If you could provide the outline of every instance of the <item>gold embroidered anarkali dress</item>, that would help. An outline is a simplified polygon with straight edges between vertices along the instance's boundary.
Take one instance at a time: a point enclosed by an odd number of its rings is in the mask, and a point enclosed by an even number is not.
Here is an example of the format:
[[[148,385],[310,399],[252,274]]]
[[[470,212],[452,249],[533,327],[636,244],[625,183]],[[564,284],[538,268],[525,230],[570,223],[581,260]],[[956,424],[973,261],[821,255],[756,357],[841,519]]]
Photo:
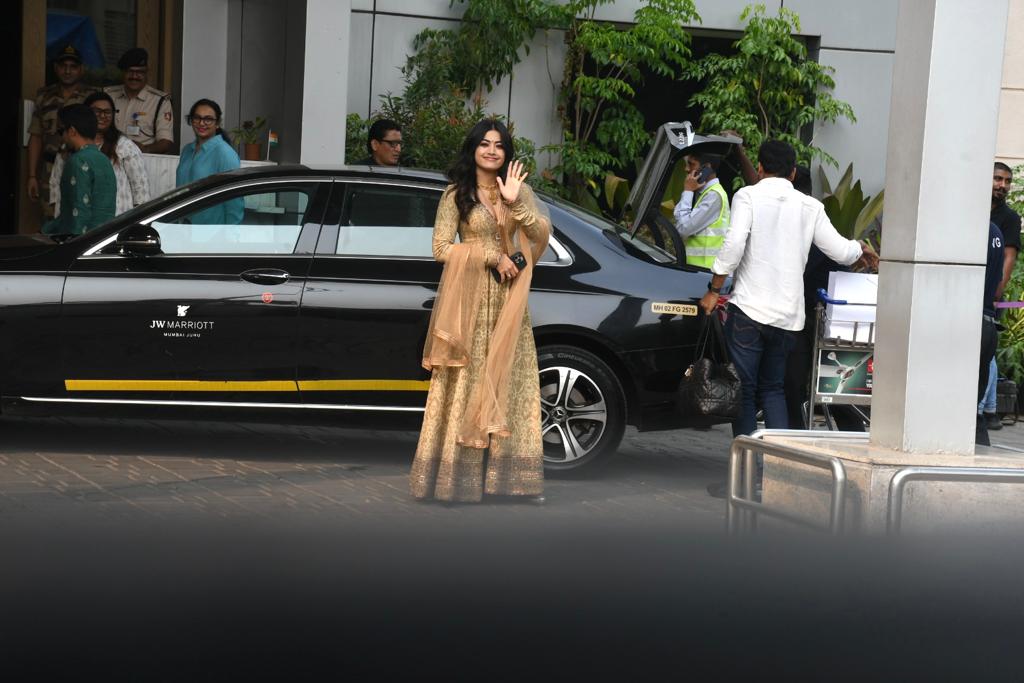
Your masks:
[[[525,305],[534,263],[546,246],[551,227],[547,216],[541,211],[529,186],[523,185],[517,201],[499,208],[497,219],[483,204],[476,204],[465,221],[460,221],[453,185],[447,189],[439,205],[433,236],[434,257],[445,264],[423,360],[432,373],[423,424],[410,476],[413,497],[462,502],[480,502],[483,493],[502,495],[540,495],[543,490],[543,458],[537,358],[530,317]],[[521,250],[531,263],[515,278],[499,285],[489,273],[502,254]]]

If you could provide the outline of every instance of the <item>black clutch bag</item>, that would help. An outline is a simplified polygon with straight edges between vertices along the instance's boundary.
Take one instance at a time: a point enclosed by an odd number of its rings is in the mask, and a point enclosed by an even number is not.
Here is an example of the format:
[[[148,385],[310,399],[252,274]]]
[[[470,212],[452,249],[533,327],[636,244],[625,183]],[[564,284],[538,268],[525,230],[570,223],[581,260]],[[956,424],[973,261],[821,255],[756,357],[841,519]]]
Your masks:
[[[521,251],[517,251],[517,252],[509,256],[510,259],[516,267],[520,270],[524,269],[527,265],[525,257]],[[496,268],[491,268],[492,277],[499,283],[501,282],[501,275]]]
[[[700,418],[706,424],[730,422],[739,417],[741,410],[741,382],[734,365],[729,361],[720,320],[716,313],[705,317],[698,340],[693,361],[686,371],[677,391],[677,406],[685,417]],[[711,336],[717,341],[708,348]]]

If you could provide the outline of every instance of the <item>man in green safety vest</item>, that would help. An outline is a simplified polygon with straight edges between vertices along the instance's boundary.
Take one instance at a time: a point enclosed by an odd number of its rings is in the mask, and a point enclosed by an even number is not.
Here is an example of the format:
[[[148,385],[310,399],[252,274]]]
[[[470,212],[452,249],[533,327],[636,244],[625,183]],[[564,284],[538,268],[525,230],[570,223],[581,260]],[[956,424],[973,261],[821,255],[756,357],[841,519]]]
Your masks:
[[[687,264],[710,269],[723,243],[730,221],[730,211],[727,195],[716,174],[720,160],[716,157],[691,154],[686,157],[687,173],[681,198],[674,210],[676,227],[684,241]]]

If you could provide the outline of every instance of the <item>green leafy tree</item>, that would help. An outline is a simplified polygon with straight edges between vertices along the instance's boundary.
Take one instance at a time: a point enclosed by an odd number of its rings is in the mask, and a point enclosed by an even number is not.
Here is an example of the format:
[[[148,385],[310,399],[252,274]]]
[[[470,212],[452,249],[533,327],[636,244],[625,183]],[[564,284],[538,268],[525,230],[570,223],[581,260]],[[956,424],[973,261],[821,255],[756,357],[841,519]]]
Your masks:
[[[1007,196],[1007,204],[1020,215],[1024,216],[1024,164],[1021,164],[1014,168],[1012,172],[1013,182]]]
[[[699,20],[692,0],[647,0],[634,14],[634,25],[624,28],[594,20],[596,10],[610,0],[452,0],[450,6],[464,5],[463,19],[456,29],[422,31],[414,40],[414,50],[402,71],[406,86],[402,94],[383,96],[379,115],[401,122],[406,143],[403,160],[424,167],[445,167],[469,126],[484,114],[486,92],[511,73],[528,49],[538,30],[553,28],[565,29],[570,53],[565,66],[560,110],[564,131],[562,144],[547,146],[541,151],[554,152],[560,163],[551,171],[531,174],[530,182],[596,209],[608,172],[629,167],[645,150],[650,140],[642,115],[632,101],[646,71],[669,77],[680,76],[690,56],[690,37],[684,26]],[[531,142],[517,137],[517,152],[522,156],[534,150]],[[350,123],[354,133],[366,123],[357,118]]]
[[[366,142],[368,138],[369,126],[373,121],[369,119],[363,119],[358,113],[350,113],[346,118],[346,139],[345,162],[353,165],[367,156]]]
[[[523,57],[530,53],[530,43],[538,30],[561,24],[565,19],[565,9],[551,0],[450,0],[450,6],[464,6],[462,20],[456,29],[427,29],[417,34],[412,45],[416,52],[409,58],[408,66],[421,72],[432,71],[456,90],[481,96],[510,74]],[[416,81],[416,88],[427,87],[427,81]]]
[[[403,130],[402,164],[424,168],[446,169],[451,163],[469,129],[484,117],[505,118],[487,112],[484,93],[503,77],[509,74],[539,26],[558,16],[558,6],[547,0],[451,0],[451,5],[462,4],[466,5],[463,20],[456,29],[442,30],[427,29],[417,35],[413,43],[414,53],[408,57],[402,71],[405,86],[401,95],[389,93],[382,97],[379,112],[368,121],[350,117],[349,130],[365,141],[365,130],[374,118],[389,118],[399,123]],[[537,181],[534,159],[535,145],[529,140],[516,137],[516,154],[523,157],[533,181]],[[357,159],[365,155],[365,149],[348,144],[349,158]],[[514,132],[514,125],[509,122],[510,132]]]
[[[561,9],[563,20],[567,22],[567,58],[564,72],[560,110],[563,124],[563,143],[543,148],[560,154],[560,161],[548,178],[561,177],[565,196],[592,209],[598,209],[596,198],[606,191],[605,180],[609,173],[627,167],[644,152],[651,137],[644,127],[643,115],[633,102],[638,88],[642,86],[644,70],[671,78],[681,76],[689,61],[691,37],[684,26],[701,21],[692,0],[649,0],[634,13],[634,25],[624,28],[594,20],[596,10],[611,0],[570,0]]]
[[[793,145],[801,162],[807,163],[816,158],[836,167],[836,161],[822,149],[801,139],[801,131],[816,121],[835,122],[840,119],[856,121],[851,105],[834,98],[831,93],[835,86],[832,76],[834,69],[809,59],[806,46],[793,35],[800,32],[799,16],[783,7],[775,17],[768,16],[764,4],[746,6],[740,19],[747,22],[742,37],[734,44],[736,52],[730,55],[711,54],[692,65],[688,72],[691,77],[705,82],[703,89],[692,98],[690,104],[702,106],[701,129],[706,131],[735,130],[743,137],[748,149],[756,150],[765,139],[781,139]]]

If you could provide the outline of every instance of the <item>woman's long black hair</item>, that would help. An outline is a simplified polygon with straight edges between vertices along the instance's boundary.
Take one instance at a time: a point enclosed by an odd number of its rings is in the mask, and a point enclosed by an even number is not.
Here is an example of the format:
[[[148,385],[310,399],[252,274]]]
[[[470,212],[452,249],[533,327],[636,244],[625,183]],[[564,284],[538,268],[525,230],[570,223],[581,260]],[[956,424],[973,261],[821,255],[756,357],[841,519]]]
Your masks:
[[[196,101],[189,110],[188,119],[190,121],[197,108],[204,105],[210,107],[214,111],[219,123],[222,119],[222,111],[219,105],[214,100],[204,98]],[[231,138],[218,122],[216,132],[230,145],[232,145]]]
[[[499,133],[505,154],[505,160],[497,175],[505,180],[509,164],[515,156],[513,139],[506,126],[498,119],[484,119],[476,124],[468,133],[457,157],[447,174],[452,183],[456,185],[455,198],[461,220],[466,221],[470,212],[478,201],[476,197],[476,170],[475,151],[488,132],[493,130]]]
[[[117,144],[122,134],[117,127],[115,122],[116,106],[111,96],[107,92],[99,91],[89,95],[84,101],[83,105],[90,106],[98,101],[104,101],[110,104],[111,108],[111,121],[109,126],[104,135],[104,139],[100,150],[110,159],[112,164],[116,164],[118,160],[116,153]]]

